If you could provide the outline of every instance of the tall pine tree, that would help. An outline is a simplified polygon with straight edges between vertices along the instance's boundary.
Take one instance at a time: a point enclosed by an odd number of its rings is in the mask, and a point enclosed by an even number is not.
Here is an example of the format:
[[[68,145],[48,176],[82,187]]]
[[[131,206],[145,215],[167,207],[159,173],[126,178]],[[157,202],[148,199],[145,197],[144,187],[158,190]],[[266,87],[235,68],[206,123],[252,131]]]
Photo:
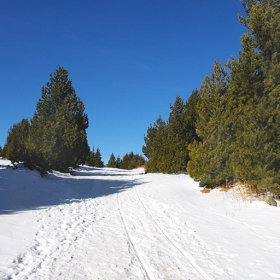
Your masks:
[[[168,153],[168,146],[167,125],[160,115],[154,124],[149,127],[147,131],[147,135],[144,138],[145,144],[142,148],[143,153],[148,159],[148,160],[145,166],[147,172],[159,172],[168,173],[169,171],[168,161],[167,157]]]
[[[95,153],[94,162],[94,166],[97,167],[104,167],[104,162],[102,161],[102,157],[99,147],[97,147],[97,149]]]
[[[188,150],[187,133],[188,133],[186,121],[186,105],[183,99],[179,96],[177,96],[175,101],[173,105],[170,105],[171,112],[170,112],[168,120],[167,132],[168,138],[168,146],[169,148],[166,155],[166,161],[168,165],[169,172],[176,173],[181,172],[185,172],[187,164],[188,158]]]
[[[280,193],[279,185],[280,181],[279,171],[280,167],[280,135],[279,131],[280,119],[279,111],[280,89],[279,85],[280,75],[279,54],[280,48],[280,5],[275,1],[270,0],[256,1],[249,0],[242,1],[248,17],[240,17],[240,22],[248,28],[248,32],[244,34],[241,39],[243,50],[239,55],[238,60],[233,60],[231,65],[232,71],[230,82],[230,87],[232,92],[229,103],[233,110],[232,116],[236,119],[234,124],[236,133],[235,152],[232,156],[232,163],[235,174],[249,185],[255,188],[259,191],[266,190],[271,190],[276,193]]]
[[[229,157],[231,153],[230,148],[230,134],[226,126],[227,81],[226,83],[227,72],[220,62],[216,61],[215,62],[210,76],[207,75],[201,86],[199,94],[199,100],[196,108],[197,112],[196,132],[201,140],[196,140],[191,144],[189,146],[191,159],[188,163],[187,169],[190,176],[207,184],[217,184],[228,178],[233,176],[229,161]]]
[[[42,96],[37,103],[35,112],[31,122],[31,126],[27,144],[30,160],[32,164],[38,166],[47,171],[56,170],[64,170],[78,165],[84,163],[89,153],[86,130],[89,124],[87,115],[84,112],[85,108],[83,103],[77,95],[72,85],[72,80],[68,78],[68,71],[60,66],[54,73],[50,75],[50,81],[46,83],[46,87],[42,87]]]
[[[110,155],[109,161],[108,159],[107,167],[116,168],[117,166],[116,158],[115,157],[113,153]]]

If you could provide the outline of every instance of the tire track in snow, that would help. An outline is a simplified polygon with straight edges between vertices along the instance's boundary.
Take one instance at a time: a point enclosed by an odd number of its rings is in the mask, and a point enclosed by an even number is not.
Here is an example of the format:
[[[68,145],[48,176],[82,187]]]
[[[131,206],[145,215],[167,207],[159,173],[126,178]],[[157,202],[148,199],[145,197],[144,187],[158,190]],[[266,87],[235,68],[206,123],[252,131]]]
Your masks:
[[[130,244],[134,251],[144,271],[147,278],[151,280],[155,280],[150,268],[146,262],[144,258],[138,249],[135,243],[135,241],[134,243],[131,235],[130,235],[126,221],[122,213],[121,206],[119,198],[119,194],[117,192],[117,196],[118,208],[123,225],[125,229],[126,234]]]
[[[147,208],[145,204],[142,200],[136,187],[135,190],[139,199],[139,200],[145,209],[146,211],[157,226],[169,242],[181,253],[190,264],[194,267],[196,271],[200,273],[204,278],[208,280],[212,280],[212,278],[195,262],[194,258],[187,253],[178,243],[174,241],[160,225],[156,219],[150,212],[148,208]]]

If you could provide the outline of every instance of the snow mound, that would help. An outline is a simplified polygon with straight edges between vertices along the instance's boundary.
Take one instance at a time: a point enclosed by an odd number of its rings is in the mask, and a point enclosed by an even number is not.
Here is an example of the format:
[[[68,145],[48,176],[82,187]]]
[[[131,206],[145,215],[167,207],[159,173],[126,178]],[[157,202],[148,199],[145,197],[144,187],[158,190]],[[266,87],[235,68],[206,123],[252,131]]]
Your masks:
[[[12,165],[11,161],[4,158],[0,157],[0,169],[4,168],[8,166],[12,166]]]

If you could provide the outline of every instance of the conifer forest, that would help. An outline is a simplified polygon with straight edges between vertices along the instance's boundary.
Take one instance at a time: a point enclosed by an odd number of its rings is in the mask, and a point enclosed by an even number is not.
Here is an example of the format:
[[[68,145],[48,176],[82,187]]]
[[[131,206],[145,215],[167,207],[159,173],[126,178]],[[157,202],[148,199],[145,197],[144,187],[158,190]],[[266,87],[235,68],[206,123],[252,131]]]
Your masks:
[[[280,1],[268,0],[259,1],[253,0],[244,0],[242,2],[247,16],[239,16],[239,22],[246,27],[246,31],[240,38],[242,47],[238,57],[231,57],[224,64],[218,60],[214,61],[212,70],[206,76],[198,90],[194,90],[186,102],[178,95],[174,103],[170,108],[170,114],[168,120],[163,120],[160,115],[155,123],[150,125],[144,138],[145,142],[142,151],[148,159],[146,166],[147,172],[182,172],[187,171],[192,178],[207,186],[219,185],[238,180],[258,193],[269,191],[275,194],[280,194],[280,129],[280,14]]]

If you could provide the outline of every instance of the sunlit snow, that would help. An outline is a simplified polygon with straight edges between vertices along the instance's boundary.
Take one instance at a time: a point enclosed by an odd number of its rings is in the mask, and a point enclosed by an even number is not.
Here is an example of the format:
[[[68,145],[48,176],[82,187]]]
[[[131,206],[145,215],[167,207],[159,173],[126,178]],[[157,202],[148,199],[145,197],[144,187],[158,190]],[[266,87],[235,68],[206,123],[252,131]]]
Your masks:
[[[94,168],[83,166],[72,175],[55,172],[43,179],[38,172],[23,168],[15,169],[5,167],[9,162],[0,158],[0,279],[161,279],[280,279],[280,208],[270,206],[263,202],[253,201],[243,201],[234,190],[228,192],[212,191],[207,194],[201,193],[198,184],[186,175],[143,174],[143,168],[130,171],[107,168]]]

